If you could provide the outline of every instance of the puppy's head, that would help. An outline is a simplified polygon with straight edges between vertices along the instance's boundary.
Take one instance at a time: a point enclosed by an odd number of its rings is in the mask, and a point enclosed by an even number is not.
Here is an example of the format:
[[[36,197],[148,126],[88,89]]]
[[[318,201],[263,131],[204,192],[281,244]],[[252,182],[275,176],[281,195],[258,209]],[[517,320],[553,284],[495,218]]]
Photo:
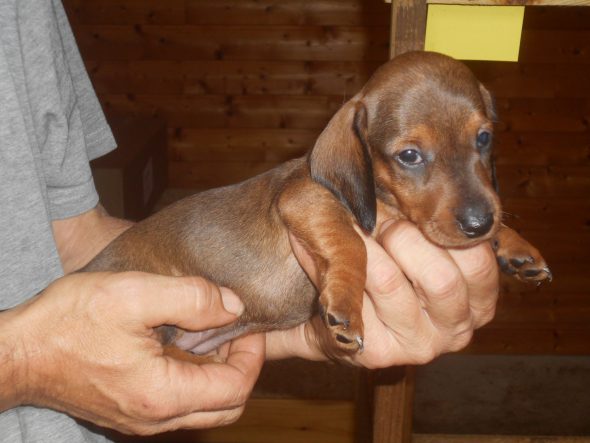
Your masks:
[[[332,191],[352,212],[365,231],[373,231],[376,221],[376,199],[401,210],[433,242],[446,247],[465,246],[490,238],[500,224],[500,202],[493,186],[491,155],[494,112],[491,96],[465,65],[449,57],[437,53],[413,52],[398,57],[379,68],[361,91],[341,108],[321,134],[309,158],[312,177]]]

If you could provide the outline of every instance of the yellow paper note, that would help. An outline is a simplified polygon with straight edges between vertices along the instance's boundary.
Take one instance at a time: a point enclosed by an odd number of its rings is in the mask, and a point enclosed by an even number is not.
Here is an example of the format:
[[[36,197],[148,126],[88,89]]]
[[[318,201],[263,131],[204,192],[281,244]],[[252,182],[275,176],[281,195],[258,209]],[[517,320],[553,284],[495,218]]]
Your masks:
[[[517,61],[518,57],[524,10],[524,6],[482,6],[429,4],[428,8],[427,25],[425,40],[425,49],[443,53],[458,59],[471,60]]]

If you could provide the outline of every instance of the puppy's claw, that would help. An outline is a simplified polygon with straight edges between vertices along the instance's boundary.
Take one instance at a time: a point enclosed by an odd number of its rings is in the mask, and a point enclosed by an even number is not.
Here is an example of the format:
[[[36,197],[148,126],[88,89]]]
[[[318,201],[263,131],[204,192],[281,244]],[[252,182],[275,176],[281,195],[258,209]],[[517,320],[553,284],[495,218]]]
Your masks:
[[[356,341],[358,345],[358,352],[361,353],[364,351],[364,342],[362,337],[358,336],[356,337]]]
[[[553,278],[552,273],[548,266],[547,266],[542,269],[547,275],[547,280],[549,283],[552,282]]]

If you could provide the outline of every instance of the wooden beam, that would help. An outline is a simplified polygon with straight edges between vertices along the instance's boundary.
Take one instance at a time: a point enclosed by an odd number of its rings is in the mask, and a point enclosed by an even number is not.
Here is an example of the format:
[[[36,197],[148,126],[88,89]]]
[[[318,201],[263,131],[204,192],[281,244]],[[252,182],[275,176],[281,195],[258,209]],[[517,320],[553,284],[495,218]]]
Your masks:
[[[426,28],[427,3],[423,0],[397,0],[392,3],[391,18],[390,51],[390,58],[403,53],[414,50],[420,50],[424,48],[424,43]]]
[[[412,434],[412,424],[414,389],[414,367],[397,367],[376,371],[373,375],[374,390],[373,443],[410,443]]]

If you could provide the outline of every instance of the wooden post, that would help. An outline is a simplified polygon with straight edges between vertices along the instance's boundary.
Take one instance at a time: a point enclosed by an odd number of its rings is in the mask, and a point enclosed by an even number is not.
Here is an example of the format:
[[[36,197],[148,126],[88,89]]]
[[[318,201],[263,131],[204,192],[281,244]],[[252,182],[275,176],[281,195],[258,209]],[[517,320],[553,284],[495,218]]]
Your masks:
[[[426,0],[393,0],[392,4],[391,21],[390,50],[390,58],[408,51],[417,50],[422,50],[424,46],[426,27],[427,5]]]
[[[374,392],[373,407],[373,443],[410,443],[412,436],[412,419],[414,392],[414,368],[410,366],[405,366],[376,371],[373,377]]]
[[[411,443],[412,421],[414,390],[414,368],[410,366],[393,368],[377,371],[373,376],[373,443]],[[426,0],[393,0],[391,16],[390,59],[402,53],[414,50],[422,50],[424,46],[426,27],[427,5]]]

